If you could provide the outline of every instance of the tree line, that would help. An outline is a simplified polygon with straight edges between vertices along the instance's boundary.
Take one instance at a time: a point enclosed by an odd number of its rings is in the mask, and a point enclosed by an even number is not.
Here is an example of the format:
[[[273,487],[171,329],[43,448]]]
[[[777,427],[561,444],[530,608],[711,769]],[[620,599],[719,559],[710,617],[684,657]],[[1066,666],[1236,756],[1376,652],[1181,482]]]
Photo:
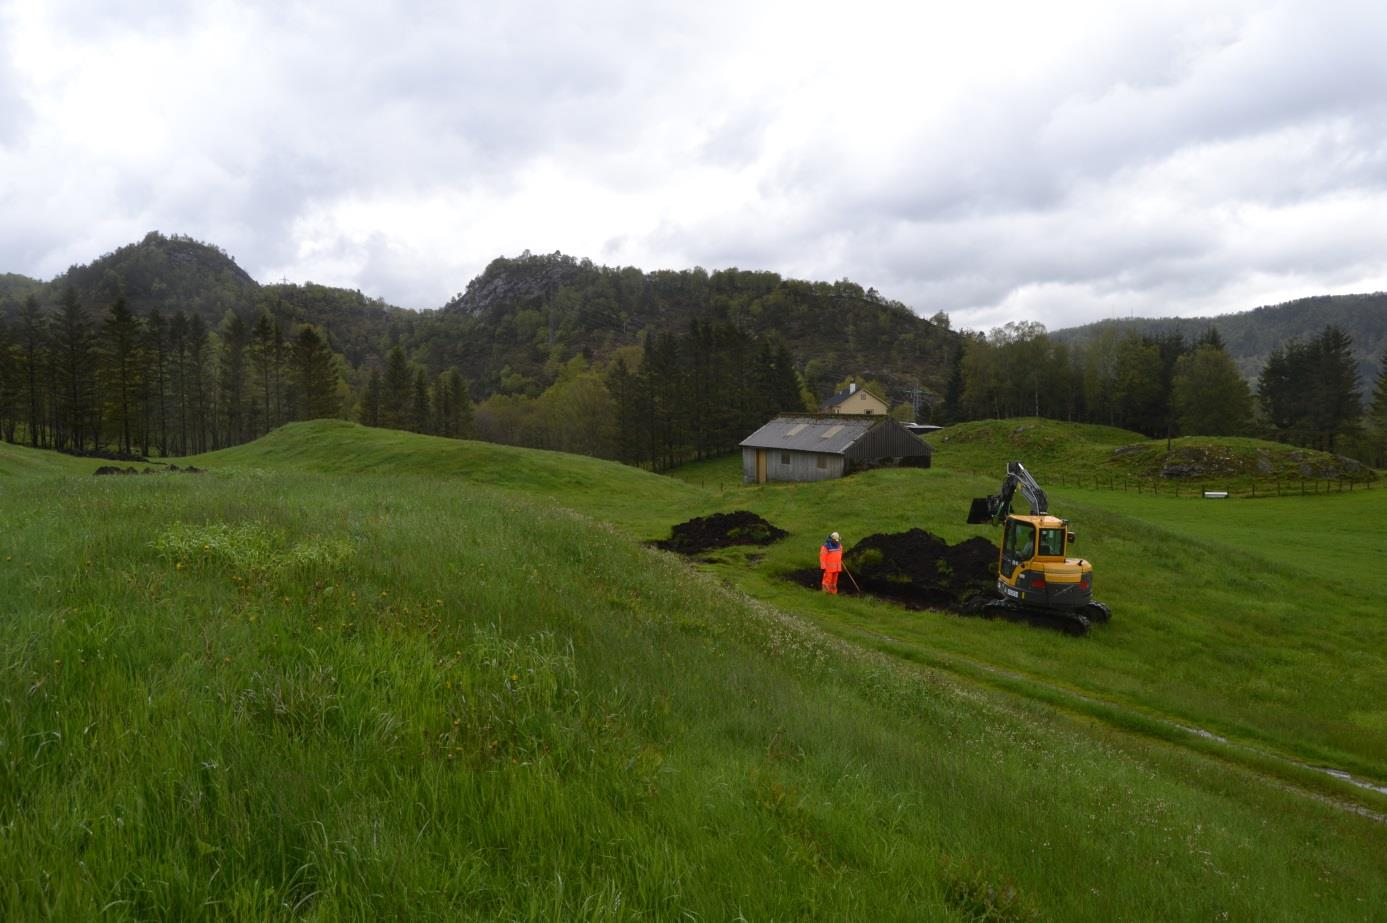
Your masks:
[[[606,376],[614,412],[614,449],[618,460],[662,470],[684,462],[732,452],[741,440],[780,412],[803,411],[814,405],[798,374],[788,349],[782,344],[750,336],[731,323],[693,321],[685,334],[663,334],[646,339],[638,366],[633,369],[619,356]]]
[[[952,373],[942,410],[946,420],[1032,416],[1109,425],[1134,430],[1152,438],[1192,435],[1257,436],[1328,451],[1341,451],[1348,447],[1380,465],[1387,436],[1387,382],[1380,374],[1371,404],[1365,405],[1350,336],[1331,324],[1309,339],[1293,339],[1273,349],[1255,381],[1248,382],[1212,327],[1192,342],[1179,333],[1141,334],[1104,329],[1086,343],[1070,344],[1050,337],[1042,325],[1026,322],[1009,324],[985,334],[968,334]],[[1382,367],[1387,376],[1386,354]]]
[[[760,332],[735,313],[690,320],[682,333],[643,332],[637,345],[614,346],[600,354],[553,349],[543,371],[546,387],[503,369],[495,391],[474,407],[469,380],[422,347],[410,352],[402,342],[364,354],[358,367],[334,348],[325,325],[280,317],[265,302],[253,323],[229,308],[214,328],[192,312],[134,314],[119,296],[97,317],[68,285],[51,306],[30,292],[0,319],[0,439],[75,452],[184,456],[249,441],[286,422],[338,416],[370,425],[588,454],[657,469],[725,453],[778,412],[811,410],[831,380],[818,355],[796,356],[778,335]],[[1352,455],[1381,466],[1387,453],[1387,380],[1381,375],[1365,401],[1348,335],[1332,324],[1313,337],[1276,346],[1255,380],[1247,381],[1213,328],[1191,341],[1178,333],[1140,334],[1107,329],[1083,344],[1058,340],[1036,323],[1012,323],[986,334],[963,333],[958,349],[941,354],[944,393],[914,389],[930,422],[1027,416],[1106,424],[1160,438],[1181,435],[1254,435]]]
[[[84,306],[71,286],[49,310],[32,293],[22,300],[8,322],[0,322],[0,437],[9,442],[82,454],[187,456],[250,441],[287,422],[358,414],[364,422],[453,436],[470,436],[470,404],[465,383],[455,369],[431,382],[394,352],[383,376],[372,372],[359,401],[348,381],[355,371],[332,349],[326,329],[310,324],[287,325],[263,310],[253,324],[231,309],[214,330],[198,315],[177,311],[167,318],[158,309],[141,318],[119,296],[98,319]]]

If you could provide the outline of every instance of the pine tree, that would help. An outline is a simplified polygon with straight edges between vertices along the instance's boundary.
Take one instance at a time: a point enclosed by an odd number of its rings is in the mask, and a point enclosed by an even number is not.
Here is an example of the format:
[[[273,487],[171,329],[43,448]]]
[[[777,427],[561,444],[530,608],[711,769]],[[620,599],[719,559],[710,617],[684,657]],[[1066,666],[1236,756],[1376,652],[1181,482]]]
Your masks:
[[[630,372],[623,358],[618,357],[609,369],[606,382],[615,405],[616,453],[618,460],[633,465],[641,464],[649,459],[647,448],[651,441],[647,426],[650,416],[644,407],[645,393],[640,386],[640,376]]]
[[[1382,467],[1387,458],[1387,349],[1379,360],[1379,373],[1376,381],[1371,403],[1368,410],[1368,424],[1371,446],[1374,456],[1373,463],[1375,467]]]
[[[1387,349],[1379,360],[1379,372],[1376,382],[1370,410],[1371,417],[1375,424],[1387,429]]]
[[[363,395],[360,414],[360,422],[364,425],[378,428],[381,424],[381,408],[382,386],[380,372],[375,368],[371,368]]]
[[[1314,374],[1312,381],[1314,400],[1312,423],[1320,447],[1333,453],[1340,437],[1357,432],[1360,427],[1362,403],[1357,365],[1352,353],[1352,338],[1335,326],[1329,325],[1313,343]]]
[[[169,339],[171,395],[170,399],[173,422],[170,441],[176,432],[178,438],[178,455],[188,455],[188,435],[189,407],[187,381],[189,324],[187,316],[180,310],[173,315],[169,325]]]
[[[194,452],[201,453],[208,450],[213,421],[213,413],[209,361],[210,353],[209,332],[200,315],[193,314],[188,323],[186,372],[187,376],[189,428],[192,438],[190,446]]]
[[[413,382],[410,421],[410,430],[419,433],[428,433],[430,429],[430,414],[429,385],[426,372],[421,368],[416,368]]]
[[[19,394],[20,390],[19,359],[18,347],[13,341],[8,325],[3,321],[3,311],[0,311],[0,438],[9,443],[14,443],[20,409]]]
[[[467,384],[455,367],[448,372],[448,386],[452,418],[451,430],[454,437],[461,439],[472,439],[475,435],[475,423],[474,410]]]
[[[410,417],[412,406],[412,390],[413,380],[408,361],[402,348],[397,345],[388,353],[385,373],[382,384],[381,407],[381,425],[388,428],[401,429],[409,428]]]
[[[228,310],[219,329],[220,345],[218,357],[218,393],[221,404],[221,437],[218,445],[230,445],[245,441],[250,433],[246,402],[246,354],[250,336],[247,326],[238,313]]]
[[[156,308],[146,318],[142,353],[148,366],[145,377],[145,398],[143,402],[143,410],[145,441],[143,453],[149,455],[151,433],[161,456],[169,454],[168,385],[169,360],[168,339],[168,323]]]
[[[336,416],[338,412],[337,397],[338,376],[335,365],[335,358],[326,343],[313,328],[305,326],[294,340],[293,360],[295,375],[300,397],[298,419],[316,419]]]
[[[44,345],[47,338],[47,323],[41,311],[37,298],[32,294],[26,297],[19,310],[18,330],[16,336],[19,365],[19,372],[28,441],[34,448],[46,443],[44,435],[45,402],[47,370],[44,360]]]
[[[1258,381],[1258,399],[1276,437],[1334,452],[1339,438],[1358,430],[1362,411],[1362,402],[1356,365],[1351,352],[1351,338],[1331,324],[1317,337],[1306,343],[1292,341],[1272,351]]]
[[[1172,408],[1179,432],[1184,435],[1243,435],[1250,429],[1252,402],[1250,389],[1231,358],[1222,349],[1206,343],[1178,361],[1172,388]]]
[[[1196,344],[1196,348],[1200,346],[1209,346],[1226,353],[1226,344],[1216,328],[1211,325],[1206,330],[1200,337]]]
[[[256,385],[252,402],[258,419],[257,433],[267,432],[279,424],[275,407],[277,368],[277,340],[280,335],[278,325],[267,310],[263,309],[251,330],[250,359]]]
[[[108,419],[116,438],[119,452],[128,454],[132,452],[132,433],[135,429],[137,405],[137,379],[140,373],[137,350],[140,327],[139,321],[129,310],[124,297],[119,297],[111,307],[103,325],[101,369],[105,380],[103,390],[110,406]]]
[[[55,446],[86,449],[89,438],[93,446],[99,448],[99,436],[96,430],[100,415],[96,407],[96,384],[94,380],[95,336],[93,327],[84,310],[73,287],[69,286],[63,293],[59,313],[53,326],[50,350],[54,389]]]

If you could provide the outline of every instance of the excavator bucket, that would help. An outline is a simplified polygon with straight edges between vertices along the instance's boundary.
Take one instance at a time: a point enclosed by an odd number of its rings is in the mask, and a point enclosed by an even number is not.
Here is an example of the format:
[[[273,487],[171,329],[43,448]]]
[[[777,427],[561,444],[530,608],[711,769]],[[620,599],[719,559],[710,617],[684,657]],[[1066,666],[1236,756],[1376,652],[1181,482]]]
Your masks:
[[[992,518],[992,505],[990,496],[972,499],[967,521],[968,524],[978,524],[989,523]]]

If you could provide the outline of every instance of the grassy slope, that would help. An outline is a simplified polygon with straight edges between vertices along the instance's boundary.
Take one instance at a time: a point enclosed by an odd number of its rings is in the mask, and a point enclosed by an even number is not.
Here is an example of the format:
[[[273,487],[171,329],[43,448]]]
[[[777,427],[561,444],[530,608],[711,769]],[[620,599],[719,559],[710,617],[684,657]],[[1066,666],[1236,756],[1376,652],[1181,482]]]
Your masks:
[[[697,514],[711,502],[705,491],[682,486],[648,472],[587,457],[478,442],[452,440],[359,426],[337,420],[288,425],[252,443],[194,458],[194,464],[231,468],[288,469],[335,475],[379,474],[385,476],[443,478],[504,489],[578,509],[647,538],[654,538],[671,515],[683,519]]]
[[[0,442],[0,490],[4,489],[10,478],[77,475],[90,475],[100,466],[111,463],[98,460],[78,458],[55,452],[28,448]],[[8,486],[17,487],[18,481]]]
[[[824,627],[887,650],[905,643],[913,656],[934,665],[981,675],[998,667],[1056,688],[1200,728],[1296,759],[1345,769],[1387,785],[1387,736],[1370,732],[1384,721],[1379,691],[1387,686],[1387,590],[1359,578],[1342,554],[1345,541],[1364,562],[1383,544],[1375,528],[1387,512],[1387,490],[1375,489],[1339,495],[1211,502],[1129,492],[1058,487],[1050,489],[1051,509],[1071,518],[1080,538],[1077,550],[1095,560],[1097,592],[1116,612],[1113,622],[1080,642],[1012,625],[917,613],[861,600],[823,600],[779,578],[790,570],[814,566],[814,550],[825,532],[837,528],[850,544],[868,534],[923,527],[953,541],[994,531],[964,524],[969,497],[996,492],[1006,457],[1022,458],[1045,486],[1131,439],[1132,434],[1098,427],[1075,427],[1071,440],[1058,438],[1067,428],[1054,423],[1019,427],[1009,423],[961,443],[939,441],[932,471],[879,471],[828,483],[741,488],[722,498],[724,508],[750,507],[792,535],[764,552],[731,551],[720,555],[721,571],[764,600],[812,614]]]
[[[1382,826],[1286,792],[1206,759],[1114,733],[835,643],[691,569],[556,508],[554,500],[612,510],[630,534],[647,535],[677,508],[718,505],[717,496],[587,460],[524,452],[540,496],[526,499],[509,455],[497,467],[473,447],[318,423],[225,456],[229,469],[195,477],[37,479],[6,495],[0,595],[9,602],[0,679],[0,916],[275,918],[571,917],[836,918],[1135,918],[1368,919],[1387,898],[1379,860],[1387,839]],[[814,508],[845,516],[858,498],[849,480],[801,497]],[[352,478],[290,469],[362,469]],[[783,503],[793,489],[746,492]]]

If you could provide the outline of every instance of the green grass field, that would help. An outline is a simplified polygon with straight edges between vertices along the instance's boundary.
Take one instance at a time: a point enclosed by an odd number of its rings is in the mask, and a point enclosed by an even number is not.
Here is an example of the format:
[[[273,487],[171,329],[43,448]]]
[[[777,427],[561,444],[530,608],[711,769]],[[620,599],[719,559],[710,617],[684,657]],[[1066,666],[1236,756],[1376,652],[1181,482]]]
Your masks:
[[[1370,920],[1387,904],[1381,800],[1289,761],[1325,763],[1384,780],[1382,592],[1350,575],[1335,536],[1371,557],[1387,491],[1219,503],[1076,488],[1055,490],[1051,506],[1073,519],[1115,618],[1085,639],[811,593],[779,579],[784,570],[812,566],[821,534],[835,527],[848,539],[920,525],[953,540],[987,532],[962,524],[968,497],[997,489],[961,453],[957,469],[941,447],[932,471],[883,471],[820,485],[734,487],[723,459],[667,478],[587,459],[324,423],[288,426],[260,442],[193,460],[208,474],[90,478],[95,463],[8,447],[0,457],[0,597],[7,601],[0,643],[0,919],[511,919]],[[754,509],[792,534],[767,550],[732,549],[701,565],[641,547],[687,517],[728,509]],[[1169,729],[1171,722],[1212,730],[1229,744]],[[1295,546],[1267,546],[1274,534],[1295,534]]]

